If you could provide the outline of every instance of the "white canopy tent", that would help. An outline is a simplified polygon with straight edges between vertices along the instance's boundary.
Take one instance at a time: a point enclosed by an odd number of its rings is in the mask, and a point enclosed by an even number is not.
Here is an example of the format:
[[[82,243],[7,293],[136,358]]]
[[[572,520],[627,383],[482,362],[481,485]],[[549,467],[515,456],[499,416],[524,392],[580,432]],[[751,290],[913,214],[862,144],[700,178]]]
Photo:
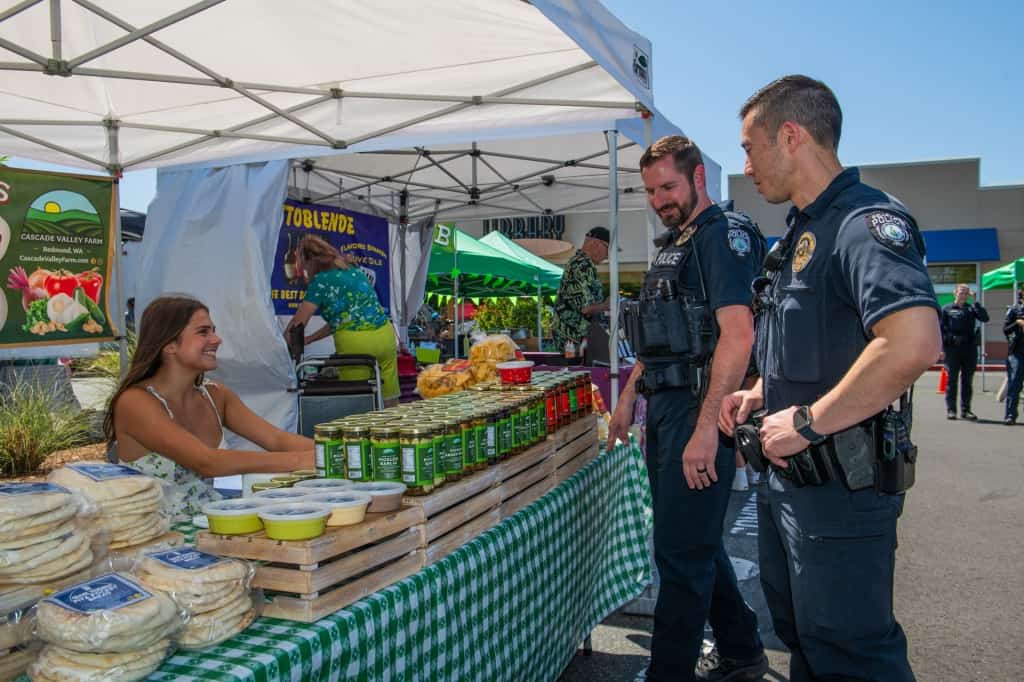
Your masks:
[[[401,219],[439,214],[447,218],[567,210],[608,210],[614,243],[620,197],[638,184],[632,174],[635,147],[621,148],[620,131],[640,143],[654,134],[642,117],[653,111],[651,44],[622,24],[596,0],[380,0],[371,4],[355,0],[214,0],[141,3],[134,0],[24,0],[0,9],[0,69],[4,74],[0,104],[0,148],[6,153],[60,164],[102,168],[112,173],[151,167],[179,167],[162,187],[198,187],[184,172],[214,173],[213,166],[309,158],[322,196],[368,182],[365,200],[373,203],[372,186],[382,194],[408,193],[394,213]],[[158,188],[157,211],[167,230],[188,222],[188,215]],[[188,274],[165,267],[163,281],[150,268],[161,263],[153,256],[142,267],[154,281],[189,283]],[[226,185],[251,191],[267,184],[254,172],[233,177]],[[191,254],[189,263],[200,269],[205,258],[217,266],[225,253]],[[157,243],[184,245],[166,231]],[[562,193],[549,201],[543,194],[556,185]],[[607,192],[602,200],[595,191],[603,178]],[[239,225],[207,224],[207,228],[239,229]],[[612,289],[617,290],[617,269],[612,262]],[[282,361],[286,356],[282,340],[275,339]],[[450,170],[461,162],[463,180]]]

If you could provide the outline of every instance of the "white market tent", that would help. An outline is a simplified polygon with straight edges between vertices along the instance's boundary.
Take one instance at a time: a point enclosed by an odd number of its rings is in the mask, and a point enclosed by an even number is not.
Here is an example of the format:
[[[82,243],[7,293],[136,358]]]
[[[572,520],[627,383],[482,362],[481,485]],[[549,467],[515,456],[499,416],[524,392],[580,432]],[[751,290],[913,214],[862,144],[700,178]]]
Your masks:
[[[651,43],[628,29],[595,0],[381,0],[371,3],[354,0],[223,0],[144,2],[133,0],[24,0],[0,8],[0,151],[17,156],[117,173],[145,168],[177,168],[161,173],[146,232],[154,255],[142,264],[154,290],[193,290],[211,304],[239,302],[229,290],[218,300],[200,285],[225,282],[226,239],[203,242],[210,232],[234,230],[240,281],[252,300],[267,300],[276,216],[266,219],[253,207],[278,205],[286,192],[288,163],[299,162],[310,183],[296,179],[292,192],[313,191],[318,201],[348,192],[398,220],[439,217],[446,219],[582,210],[608,210],[614,242],[620,199],[640,207],[635,171],[640,143],[675,129],[655,112],[650,86],[653,68]],[[287,369],[262,374],[281,389],[293,381],[282,341],[254,353],[251,342],[272,328],[250,311],[225,321],[249,346],[227,339],[223,365],[241,367],[252,354],[262,365]],[[215,190],[236,200],[234,214],[208,210]],[[198,205],[207,207],[202,231],[189,233]],[[197,275],[206,263],[219,269],[208,281]],[[167,253],[188,246],[187,258]],[[612,288],[617,290],[617,269],[612,262]],[[711,179],[720,171],[709,159]]]

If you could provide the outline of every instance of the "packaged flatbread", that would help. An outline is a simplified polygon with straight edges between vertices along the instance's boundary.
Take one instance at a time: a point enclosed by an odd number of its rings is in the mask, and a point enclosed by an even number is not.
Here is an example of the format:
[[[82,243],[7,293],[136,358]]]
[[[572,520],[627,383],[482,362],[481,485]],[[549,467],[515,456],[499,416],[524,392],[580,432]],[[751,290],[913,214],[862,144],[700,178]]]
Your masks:
[[[125,653],[138,651],[170,637],[183,627],[187,616],[166,593],[144,587],[129,576],[116,573],[110,573],[63,590],[39,602],[37,612],[39,637],[48,643],[70,650],[91,653]]]
[[[163,638],[142,649],[127,653],[85,653],[67,649],[54,645],[48,645],[43,648],[37,660],[29,667],[28,674],[33,681],[50,682],[130,682],[143,679],[156,670],[171,651],[171,642]]]

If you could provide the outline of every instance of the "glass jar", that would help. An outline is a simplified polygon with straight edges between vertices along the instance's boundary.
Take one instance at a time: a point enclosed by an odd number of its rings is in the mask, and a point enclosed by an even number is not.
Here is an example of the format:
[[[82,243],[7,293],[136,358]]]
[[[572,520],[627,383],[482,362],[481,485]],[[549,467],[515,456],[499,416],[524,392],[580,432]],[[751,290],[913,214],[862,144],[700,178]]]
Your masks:
[[[483,470],[488,466],[487,425],[487,414],[485,410],[481,408],[472,413],[475,437],[476,449],[475,458],[476,470]]]
[[[487,409],[484,415],[486,433],[484,442],[485,444],[485,456],[487,465],[491,466],[497,463],[499,457],[498,442],[498,428],[500,416],[500,409],[492,407]]]
[[[457,415],[460,424],[461,436],[462,472],[464,476],[468,475],[477,469],[476,462],[476,435],[474,421],[472,413],[463,409]]]
[[[445,443],[444,451],[445,453],[444,462],[445,480],[449,482],[459,481],[462,477],[462,439],[461,424],[457,417],[448,414],[444,420]]]
[[[497,411],[498,460],[506,460],[511,455],[512,449],[512,417],[510,408],[507,404],[501,403]]]
[[[397,426],[390,424],[373,426],[370,430],[371,445],[373,456],[373,480],[377,482],[402,482],[400,451],[399,430]]]
[[[345,469],[342,430],[340,426],[332,423],[322,423],[314,426],[315,464],[317,475],[323,478],[345,478]]]
[[[568,387],[564,380],[559,380],[557,387],[558,406],[559,418],[559,427],[567,426],[572,420],[572,414],[570,408],[570,403]]]
[[[434,468],[433,435],[432,428],[427,424],[414,424],[401,427],[399,433],[401,452],[401,480],[407,487],[407,494],[414,496],[426,495],[432,491],[434,486]]]
[[[558,428],[557,390],[553,386],[547,385],[544,389],[545,411],[545,430],[547,435],[553,434]]]
[[[531,408],[531,400],[527,397],[520,397],[517,401],[517,409],[520,421],[520,430],[519,434],[520,452],[527,450],[533,444],[533,411]]]
[[[346,465],[346,477],[354,481],[373,481],[373,461],[370,440],[370,427],[365,424],[346,423],[342,429],[342,435],[344,442]]]

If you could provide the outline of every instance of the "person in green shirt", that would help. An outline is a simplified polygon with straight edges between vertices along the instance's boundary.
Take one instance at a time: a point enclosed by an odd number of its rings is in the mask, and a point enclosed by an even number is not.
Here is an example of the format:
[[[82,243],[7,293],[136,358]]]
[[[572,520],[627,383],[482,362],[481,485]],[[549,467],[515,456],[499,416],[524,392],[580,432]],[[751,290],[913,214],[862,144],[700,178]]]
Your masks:
[[[400,393],[397,371],[397,341],[393,325],[366,273],[350,258],[341,254],[336,248],[320,237],[307,234],[298,246],[298,263],[308,285],[304,299],[286,329],[285,333],[298,324],[306,324],[314,314],[319,314],[328,324],[304,338],[307,345],[333,334],[336,354],[362,354],[375,356],[381,369],[382,390],[385,403],[397,403]],[[358,369],[347,369],[341,371],[341,378],[348,380],[364,378],[365,373]]]
[[[588,318],[594,314],[608,309],[608,302],[604,297],[596,266],[608,258],[610,234],[605,227],[594,227],[587,234],[582,245],[568,262],[564,270],[555,303],[555,314],[552,324],[552,332],[558,351],[564,351],[567,342],[571,341],[578,349],[581,341],[587,335],[590,322]]]

